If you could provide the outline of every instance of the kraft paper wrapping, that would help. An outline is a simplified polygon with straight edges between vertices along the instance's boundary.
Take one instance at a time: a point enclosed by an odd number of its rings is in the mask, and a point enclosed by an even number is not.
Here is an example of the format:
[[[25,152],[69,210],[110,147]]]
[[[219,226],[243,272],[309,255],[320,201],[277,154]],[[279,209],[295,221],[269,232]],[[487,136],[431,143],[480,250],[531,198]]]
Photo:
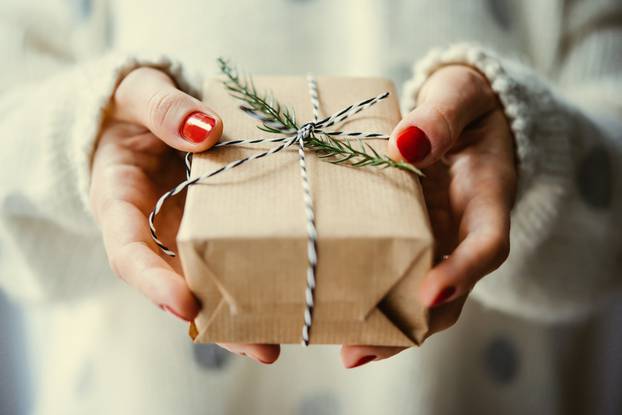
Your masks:
[[[189,188],[182,222],[178,236],[178,247],[187,283],[202,304],[202,310],[190,330],[195,342],[300,343],[303,320],[307,262],[305,218],[297,149],[295,145],[283,152],[251,162]],[[311,344],[356,344],[409,346],[420,343],[433,329],[429,321],[430,313],[414,298],[419,283],[432,264],[433,238],[419,181],[415,175],[394,169],[356,168],[331,164],[306,151],[318,231],[318,262]],[[401,117],[393,84],[383,79],[320,77],[318,83],[322,116],[330,115],[346,106],[386,91],[391,93],[388,99],[350,118],[337,129],[389,134]],[[239,109],[240,102],[229,95],[218,78],[206,82],[204,99],[224,120],[223,140],[278,136],[257,130],[257,122]],[[302,77],[256,77],[255,83],[259,91],[271,91],[279,102],[294,110],[299,124],[313,120],[306,79]],[[194,155],[192,167],[192,177],[217,168],[228,162],[268,148],[273,144],[223,148]],[[381,154],[385,153],[386,140],[367,141]]]

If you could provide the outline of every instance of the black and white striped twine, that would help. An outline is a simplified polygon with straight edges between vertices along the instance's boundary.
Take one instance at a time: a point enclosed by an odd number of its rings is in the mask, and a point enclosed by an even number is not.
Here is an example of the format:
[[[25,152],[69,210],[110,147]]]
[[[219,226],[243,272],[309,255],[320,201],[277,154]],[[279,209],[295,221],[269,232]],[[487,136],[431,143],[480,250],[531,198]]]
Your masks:
[[[302,330],[302,342],[306,347],[310,341],[310,333],[313,319],[314,297],[314,292],[316,284],[317,254],[317,232],[313,207],[313,200],[307,170],[304,143],[313,134],[322,134],[336,137],[346,137],[360,139],[388,139],[387,135],[376,133],[337,131],[326,131],[325,129],[340,123],[352,116],[374,105],[388,96],[388,92],[349,106],[334,114],[319,120],[319,114],[320,104],[316,79],[309,74],[308,79],[309,94],[313,112],[313,121],[302,125],[298,130],[294,130],[274,121],[263,114],[245,106],[239,106],[242,111],[286,135],[281,137],[269,139],[240,139],[224,141],[212,146],[216,148],[231,146],[240,146],[264,143],[280,143],[270,149],[247,157],[230,162],[214,170],[193,178],[191,176],[192,153],[186,153],[185,160],[186,180],[182,182],[161,196],[158,200],[148,218],[151,235],[154,242],[166,255],[173,257],[177,255],[158,239],[155,224],[155,219],[168,199],[182,192],[190,186],[237,167],[247,162],[269,156],[288,148],[294,144],[298,144],[299,163],[307,227],[307,255],[308,259],[305,298],[304,322]]]

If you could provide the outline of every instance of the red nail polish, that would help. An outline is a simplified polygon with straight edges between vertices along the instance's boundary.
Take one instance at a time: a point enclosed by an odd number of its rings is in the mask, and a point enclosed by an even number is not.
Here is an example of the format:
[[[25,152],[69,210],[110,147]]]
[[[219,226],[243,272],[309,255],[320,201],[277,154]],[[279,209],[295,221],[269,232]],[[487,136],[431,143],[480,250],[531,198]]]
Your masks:
[[[257,357],[256,356],[255,360],[264,365],[269,365],[273,363],[273,362],[263,360]]]
[[[177,312],[170,307],[166,305],[160,305],[159,307],[164,311],[165,311],[171,314],[184,321],[188,321],[183,317]]]
[[[455,293],[456,289],[455,287],[451,286],[444,288],[437,296],[434,300],[431,305],[431,307],[434,307],[443,303]]]
[[[201,112],[195,112],[188,115],[184,121],[180,130],[180,134],[184,139],[193,143],[199,143],[204,141],[209,135],[217,121],[213,117]]]
[[[396,142],[398,148],[402,156],[406,160],[411,163],[418,162],[426,158],[431,149],[431,144],[425,133],[419,128],[414,126],[410,126],[403,130],[397,135]]]
[[[378,357],[374,355],[367,355],[362,357],[357,361],[356,361],[354,365],[350,366],[350,370],[352,368],[356,368],[376,359]]]

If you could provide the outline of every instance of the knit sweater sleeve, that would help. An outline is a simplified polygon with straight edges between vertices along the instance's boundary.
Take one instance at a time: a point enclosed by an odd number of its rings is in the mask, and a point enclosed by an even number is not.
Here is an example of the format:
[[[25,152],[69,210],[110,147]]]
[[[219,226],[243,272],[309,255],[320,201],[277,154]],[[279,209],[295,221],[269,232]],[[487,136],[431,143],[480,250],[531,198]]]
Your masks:
[[[52,47],[50,39],[33,39],[34,32],[12,20],[1,24],[3,32],[0,42],[0,50],[11,58],[12,74],[3,74],[0,84],[0,135],[3,139],[0,154],[0,289],[23,300],[41,300],[70,298],[105,285],[104,281],[110,278],[97,229],[89,213],[88,198],[91,157],[106,109],[117,84],[130,71],[139,66],[153,66],[169,73],[185,91],[193,93],[194,89],[183,75],[180,65],[163,56],[145,56],[134,53],[113,52],[85,61],[74,63],[69,50]]]
[[[596,14],[587,17],[576,31],[568,33],[566,39],[570,46],[561,59],[561,69],[553,80],[545,80],[527,65],[478,45],[460,44],[441,50],[434,50],[416,64],[414,78],[407,83],[404,104],[405,108],[414,108],[418,91],[431,73],[445,65],[460,64],[472,66],[485,75],[499,98],[514,136],[519,167],[519,188],[517,201],[512,213],[511,250],[508,260],[495,272],[478,283],[473,292],[474,297],[490,307],[525,317],[543,320],[565,320],[586,314],[605,304],[620,293],[622,285],[621,227],[622,189],[619,172],[622,167],[622,76],[620,71],[622,52],[622,27],[609,25],[610,21]]]

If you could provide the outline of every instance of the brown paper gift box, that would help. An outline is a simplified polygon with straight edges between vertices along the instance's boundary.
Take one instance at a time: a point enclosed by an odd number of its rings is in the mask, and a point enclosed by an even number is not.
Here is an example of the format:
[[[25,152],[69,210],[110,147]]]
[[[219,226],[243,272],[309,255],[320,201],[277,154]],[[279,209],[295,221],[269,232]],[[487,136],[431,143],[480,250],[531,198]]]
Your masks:
[[[190,330],[195,342],[300,343],[303,321],[307,262],[305,217],[296,145],[278,154],[248,163],[189,188],[182,223],[176,240],[187,282],[202,304],[202,309]],[[356,344],[409,346],[420,343],[434,328],[430,324],[430,313],[416,299],[414,293],[432,262],[433,240],[420,184],[416,176],[396,169],[356,168],[328,163],[307,152],[307,166],[313,195],[318,235],[318,261],[314,311],[310,339],[311,344]],[[318,81],[321,116],[330,115],[353,103],[390,91],[389,98],[347,120],[336,129],[389,134],[401,117],[393,84],[383,79],[320,77]],[[224,120],[223,140],[278,136],[257,130],[257,122],[239,109],[240,102],[229,95],[218,78],[205,85],[204,99]],[[255,83],[260,91],[269,91],[283,104],[294,109],[299,125],[313,119],[306,78],[301,77],[257,77]],[[270,148],[269,144],[222,148],[195,155],[192,166],[192,177],[217,168],[230,161]],[[368,141],[381,154],[385,152],[386,140]]]

